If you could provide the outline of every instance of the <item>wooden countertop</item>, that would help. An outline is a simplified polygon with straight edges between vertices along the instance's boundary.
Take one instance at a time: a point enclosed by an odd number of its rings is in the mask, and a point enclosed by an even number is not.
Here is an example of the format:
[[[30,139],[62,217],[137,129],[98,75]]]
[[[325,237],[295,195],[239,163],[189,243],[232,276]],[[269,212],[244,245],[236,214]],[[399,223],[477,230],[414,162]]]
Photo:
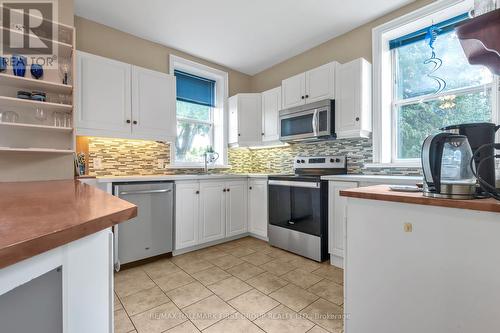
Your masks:
[[[92,186],[87,185],[75,180],[62,180],[60,181],[23,182],[10,182],[0,183],[0,269],[25,259],[105,229],[137,216],[137,206],[106,193]]]
[[[421,192],[416,193],[400,192],[391,191],[388,185],[376,185],[378,186],[373,186],[349,189],[340,191],[340,195],[346,197],[395,202],[443,207],[465,209],[489,212],[493,212],[500,213],[500,201],[493,199],[457,200],[433,198],[424,197]]]

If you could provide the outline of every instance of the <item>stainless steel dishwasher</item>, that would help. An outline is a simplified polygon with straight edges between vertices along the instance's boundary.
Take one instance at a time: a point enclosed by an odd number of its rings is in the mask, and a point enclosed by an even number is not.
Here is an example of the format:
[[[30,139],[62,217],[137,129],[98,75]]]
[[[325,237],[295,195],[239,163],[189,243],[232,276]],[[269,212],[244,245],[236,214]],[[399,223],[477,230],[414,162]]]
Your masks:
[[[115,226],[114,230],[115,244],[115,270],[119,271],[120,265],[172,252],[173,240],[174,186],[173,182],[132,182],[128,183],[113,183],[113,194],[138,206],[138,213],[137,217]]]

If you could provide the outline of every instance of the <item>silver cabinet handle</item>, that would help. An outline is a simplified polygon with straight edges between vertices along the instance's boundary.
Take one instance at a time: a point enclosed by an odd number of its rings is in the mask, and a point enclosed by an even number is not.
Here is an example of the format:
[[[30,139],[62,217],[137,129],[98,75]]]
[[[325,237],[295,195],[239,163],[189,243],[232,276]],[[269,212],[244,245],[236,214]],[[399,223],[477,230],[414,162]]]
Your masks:
[[[123,195],[138,194],[146,194],[161,193],[165,193],[172,192],[172,189],[161,189],[159,190],[147,190],[129,191],[123,191],[119,193],[119,195]]]

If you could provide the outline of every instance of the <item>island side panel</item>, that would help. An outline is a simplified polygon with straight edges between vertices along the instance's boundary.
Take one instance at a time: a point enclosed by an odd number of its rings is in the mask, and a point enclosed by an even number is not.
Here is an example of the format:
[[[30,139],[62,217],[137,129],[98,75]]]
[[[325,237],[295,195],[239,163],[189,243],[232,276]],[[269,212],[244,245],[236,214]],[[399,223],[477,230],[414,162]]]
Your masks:
[[[348,316],[345,322],[345,333],[382,332],[386,333],[457,332],[495,332],[500,326],[500,248],[500,215],[495,213],[353,198],[349,198],[347,207],[345,281],[345,312]]]

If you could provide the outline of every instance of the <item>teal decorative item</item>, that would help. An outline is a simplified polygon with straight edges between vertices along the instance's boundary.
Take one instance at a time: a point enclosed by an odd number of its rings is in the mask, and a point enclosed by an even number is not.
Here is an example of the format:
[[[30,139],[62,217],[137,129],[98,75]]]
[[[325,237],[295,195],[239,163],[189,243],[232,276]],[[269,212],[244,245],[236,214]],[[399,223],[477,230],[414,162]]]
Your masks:
[[[425,60],[423,64],[433,64],[433,67],[427,76],[432,79],[433,79],[438,83],[438,87],[434,94],[438,94],[445,89],[447,84],[445,80],[437,76],[433,75],[442,65],[442,61],[440,58],[436,57],[434,45],[437,39],[439,28],[432,24],[427,30],[426,37],[429,41],[428,43],[431,50],[431,57]]]

